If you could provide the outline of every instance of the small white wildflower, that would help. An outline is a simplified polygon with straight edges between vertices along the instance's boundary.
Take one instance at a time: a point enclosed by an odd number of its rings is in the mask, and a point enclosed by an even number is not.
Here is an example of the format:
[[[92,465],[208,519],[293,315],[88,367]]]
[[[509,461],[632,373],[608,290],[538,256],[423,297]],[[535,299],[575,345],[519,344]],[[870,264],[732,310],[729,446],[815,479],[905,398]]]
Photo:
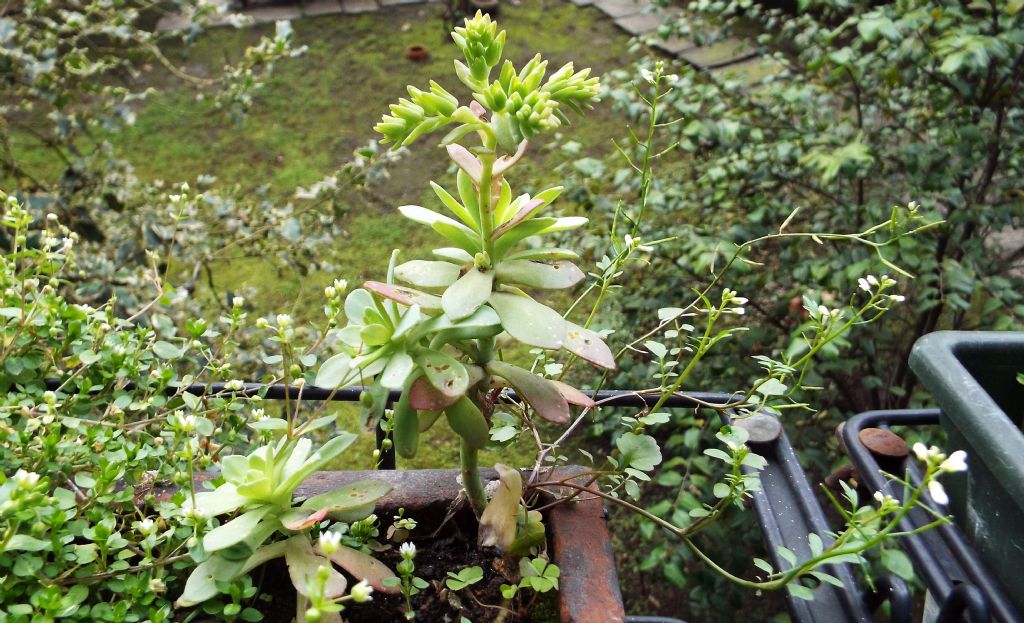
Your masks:
[[[369,584],[365,578],[351,588],[350,593],[351,599],[357,603],[363,603],[372,600],[371,596],[373,589]]]
[[[870,291],[871,287],[868,281],[864,278],[858,278],[858,282],[860,289],[866,291]]]
[[[242,307],[245,302],[244,298],[240,296],[235,296],[232,300],[233,307],[238,308]]]
[[[327,531],[320,534],[319,541],[319,546],[323,553],[327,555],[333,554],[339,550],[342,536],[340,533]]]
[[[967,467],[966,461],[967,455],[965,451],[961,450],[958,450],[953,453],[939,465],[939,470],[948,473],[966,471]]]
[[[928,482],[928,489],[932,498],[937,504],[946,505],[949,503],[949,499],[942,484],[937,480],[933,479]]]
[[[136,528],[142,535],[146,536],[150,536],[153,532],[155,528],[155,523],[152,519],[148,517],[136,523]]]
[[[240,391],[244,389],[245,385],[243,381],[236,379],[232,379],[225,383],[225,389],[232,391]]]
[[[264,409],[260,408],[255,408],[257,409],[253,409],[251,414],[253,419],[257,421],[263,420],[267,417]]]
[[[50,212],[52,213],[48,213],[46,217],[47,221],[54,222],[58,220],[58,215],[54,213]]]
[[[258,318],[256,322],[256,324],[257,328],[264,329],[268,327],[269,323],[266,318]]]
[[[404,542],[400,547],[399,552],[401,556],[404,560],[411,560],[415,557],[416,553],[416,549],[415,545],[411,542]]]
[[[875,286],[879,285],[879,281],[876,277],[872,275],[868,275],[866,278],[867,281],[870,285]]]
[[[325,297],[329,299],[334,298],[337,294],[336,288],[333,286],[327,286],[324,290]]]
[[[905,296],[901,295],[888,295],[889,300],[896,303],[900,303],[905,301]]]
[[[14,476],[14,481],[18,487],[28,490],[33,488],[37,483],[40,477],[37,473],[27,471],[23,469],[19,469]]]
[[[192,414],[185,415],[183,411],[179,410],[173,413],[171,417],[171,422],[172,426],[179,429],[184,432],[190,432],[195,430],[197,425],[196,415]]]
[[[343,279],[336,279],[333,284],[333,287],[339,292],[343,292],[348,289],[348,285],[347,280]]]
[[[912,450],[919,461],[927,462],[929,457],[928,448],[922,443],[918,442],[913,445]]]
[[[879,503],[880,507],[885,508],[899,505],[899,502],[889,494],[884,494],[880,491],[876,491],[873,496],[875,500]]]
[[[67,237],[63,237],[61,243],[61,251],[65,253],[71,250],[74,245],[74,239]]]
[[[287,327],[291,325],[292,319],[289,315],[285,314],[279,314],[276,316],[277,324],[281,327]]]
[[[887,275],[883,275],[880,279],[880,285],[883,287],[890,287],[896,284],[896,281]]]
[[[151,578],[149,582],[149,590],[153,593],[160,593],[165,592],[167,588],[165,582],[160,578]]]
[[[654,84],[655,80],[654,73],[647,69],[641,69],[640,72],[643,79],[650,84]]]

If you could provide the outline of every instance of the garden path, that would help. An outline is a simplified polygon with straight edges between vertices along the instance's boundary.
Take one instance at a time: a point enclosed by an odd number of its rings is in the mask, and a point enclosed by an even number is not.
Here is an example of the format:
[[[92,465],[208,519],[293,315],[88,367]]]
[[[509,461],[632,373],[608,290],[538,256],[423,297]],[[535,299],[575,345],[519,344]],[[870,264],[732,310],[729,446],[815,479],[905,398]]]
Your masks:
[[[701,70],[716,72],[730,72],[743,76],[751,83],[772,70],[770,59],[760,56],[749,42],[740,38],[732,38],[705,46],[698,46],[688,40],[675,36],[664,39],[658,36],[657,29],[667,17],[680,13],[683,9],[676,7],[661,10],[650,0],[568,0],[580,7],[591,7],[603,13],[624,31],[643,40],[648,45],[670,56],[679,58]],[[342,14],[355,14],[386,10],[393,6],[439,2],[443,0],[310,0],[291,4],[255,6],[237,9],[233,0],[213,0],[214,4],[223,7],[224,16],[237,15],[245,16],[257,24],[319,16]],[[188,25],[188,19],[180,15],[169,15],[159,21],[157,28],[162,31],[178,30]],[[229,24],[229,17],[224,17],[223,24]]]

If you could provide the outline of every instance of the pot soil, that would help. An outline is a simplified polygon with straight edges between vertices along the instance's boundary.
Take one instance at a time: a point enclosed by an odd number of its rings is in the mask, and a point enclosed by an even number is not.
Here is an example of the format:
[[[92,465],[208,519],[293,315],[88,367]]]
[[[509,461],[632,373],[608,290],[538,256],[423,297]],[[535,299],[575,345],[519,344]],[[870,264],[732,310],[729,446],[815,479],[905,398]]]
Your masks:
[[[409,539],[417,545],[416,575],[432,585],[412,598],[417,621],[436,623],[459,620],[461,615],[477,623],[500,620],[501,610],[491,607],[501,603],[500,584],[512,582],[502,576],[503,564],[497,553],[478,550],[476,520],[466,504],[450,518],[448,513],[462,489],[456,480],[457,470],[414,470],[400,471],[322,472],[310,477],[297,493],[304,496],[316,495],[359,480],[377,479],[389,482],[396,488],[378,503],[375,510],[384,528],[399,508],[405,508],[405,514],[419,523]],[[625,618],[603,506],[596,498],[553,506],[545,515],[550,557],[561,571],[559,592],[534,596],[527,591],[521,611],[503,620],[509,623],[623,623]],[[344,614],[347,623],[376,623],[402,620],[403,604],[402,596],[375,593],[370,604],[352,605]],[[264,571],[263,586],[282,586],[281,595],[274,595],[274,604],[264,609],[265,623],[288,623],[294,616],[294,595],[283,565],[269,567]],[[476,564],[484,570],[484,580],[458,592],[448,591],[443,583],[448,574]],[[392,569],[399,560],[395,548],[378,555]],[[582,471],[557,470],[552,481]],[[494,470],[484,470],[484,479],[496,479]]]

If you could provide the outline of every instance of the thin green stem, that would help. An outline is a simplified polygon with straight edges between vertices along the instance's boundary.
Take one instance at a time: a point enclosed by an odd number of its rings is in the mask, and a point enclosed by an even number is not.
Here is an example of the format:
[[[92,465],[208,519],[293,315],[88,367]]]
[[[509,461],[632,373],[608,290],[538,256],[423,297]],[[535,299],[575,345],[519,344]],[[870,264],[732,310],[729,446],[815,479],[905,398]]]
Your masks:
[[[478,450],[470,446],[465,439],[460,439],[460,469],[464,488],[471,506],[477,517],[481,516],[487,504],[487,499],[479,473],[478,456]]]

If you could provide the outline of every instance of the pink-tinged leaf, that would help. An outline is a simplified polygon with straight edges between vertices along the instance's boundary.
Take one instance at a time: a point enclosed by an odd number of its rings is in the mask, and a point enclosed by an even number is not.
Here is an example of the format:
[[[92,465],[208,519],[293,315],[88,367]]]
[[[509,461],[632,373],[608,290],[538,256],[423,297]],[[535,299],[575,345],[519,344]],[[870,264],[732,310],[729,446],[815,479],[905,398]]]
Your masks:
[[[487,371],[508,381],[515,389],[520,398],[528,402],[541,417],[556,424],[568,424],[570,417],[570,413],[568,403],[554,383],[530,372],[507,363],[495,360],[486,365]]]
[[[524,139],[518,146],[517,151],[512,156],[501,156],[495,161],[492,174],[496,177],[500,176],[507,170],[522,158],[526,151],[528,145],[528,141]]]
[[[614,355],[598,333],[566,321],[566,339],[564,348],[570,352],[600,367],[610,370],[616,370],[616,365]]]
[[[549,349],[560,349],[566,341],[566,323],[560,314],[550,308],[527,297],[513,294],[496,292],[489,299],[490,304],[501,320],[503,328],[514,338],[528,345]]]
[[[410,288],[373,281],[368,281],[363,283],[363,287],[383,297],[407,306],[419,305],[423,310],[441,310],[441,301],[440,297],[421,292]]]
[[[574,264],[568,261],[559,261],[548,263],[524,260],[506,260],[501,262],[495,267],[496,275],[502,283],[523,285],[529,287],[548,289],[561,289],[568,288],[577,284],[585,278],[585,274]]]
[[[492,239],[496,240],[506,233],[514,228],[521,223],[527,220],[546,204],[542,199],[532,199],[523,206],[517,212],[512,218],[495,229],[492,235]]]
[[[463,170],[464,170],[476,184],[479,184],[482,174],[482,165],[477,157],[475,156],[467,149],[458,144],[450,144],[445,146],[450,158]]]
[[[327,515],[327,509],[300,509],[291,510],[282,515],[281,520],[282,525],[287,529],[293,531],[299,531],[309,527],[324,519]]]
[[[517,520],[522,493],[522,478],[518,471],[501,464],[496,464],[495,468],[499,475],[499,486],[481,516],[478,534],[478,542],[481,547],[495,547],[505,553],[516,538]]]
[[[571,386],[556,380],[549,381],[554,385],[562,396],[569,404],[591,408],[596,406],[594,400],[581,391]]]
[[[410,406],[417,410],[426,411],[441,411],[443,410],[458,400],[458,396],[449,396],[443,393],[433,386],[426,378],[421,376],[412,385],[410,391],[409,400]]]
[[[474,100],[469,105],[470,110],[479,118],[482,119],[487,115],[487,111],[481,104]]]
[[[346,571],[358,580],[364,580],[372,586],[375,591],[392,594],[399,593],[399,586],[388,586],[384,583],[385,579],[396,577],[393,571],[381,562],[371,556],[352,548],[340,544],[338,550],[330,554],[325,554],[318,544],[314,549],[317,554],[328,557],[331,561]]]
[[[326,583],[324,587],[324,597],[333,598],[343,596],[348,585],[345,577],[335,570],[330,560],[315,554],[307,534],[293,536],[286,541],[285,556],[290,578],[297,592],[302,595],[308,597],[310,581],[315,578],[321,566],[329,569]]]

